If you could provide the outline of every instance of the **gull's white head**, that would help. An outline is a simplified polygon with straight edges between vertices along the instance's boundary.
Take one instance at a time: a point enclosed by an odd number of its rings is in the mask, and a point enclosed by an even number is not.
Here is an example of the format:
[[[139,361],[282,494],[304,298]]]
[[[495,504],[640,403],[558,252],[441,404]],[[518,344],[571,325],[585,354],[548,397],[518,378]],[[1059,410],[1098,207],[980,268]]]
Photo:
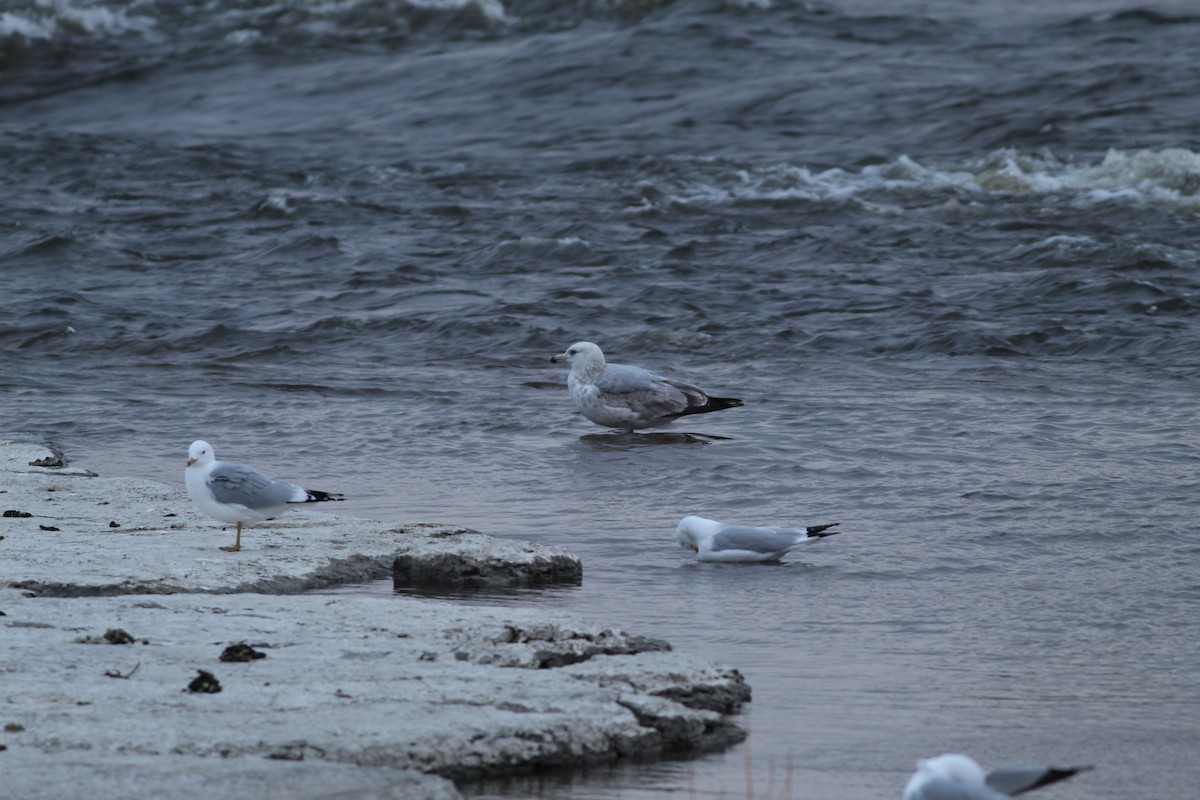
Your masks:
[[[204,465],[211,462],[215,459],[215,455],[212,446],[204,440],[196,440],[189,447],[189,456],[187,464],[190,467],[197,464]]]
[[[574,368],[597,362],[602,367],[605,363],[604,355],[599,346],[591,342],[581,341],[570,346],[564,352],[551,357],[552,362],[566,361]]]
[[[904,792],[905,800],[918,796],[926,782],[939,779],[965,786],[985,786],[986,774],[979,764],[969,757],[961,754],[944,754],[937,757],[918,761],[917,770],[909,780]]]
[[[682,548],[698,551],[701,538],[712,536],[721,525],[716,521],[693,515],[683,517],[677,526],[676,535],[677,540]]]

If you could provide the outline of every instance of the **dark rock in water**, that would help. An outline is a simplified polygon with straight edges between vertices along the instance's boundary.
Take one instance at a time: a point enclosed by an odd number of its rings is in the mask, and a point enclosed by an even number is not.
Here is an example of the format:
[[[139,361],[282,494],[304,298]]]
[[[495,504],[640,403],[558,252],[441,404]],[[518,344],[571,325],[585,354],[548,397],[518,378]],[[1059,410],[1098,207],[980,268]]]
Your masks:
[[[394,559],[393,580],[396,588],[497,587],[520,587],[559,584],[579,584],[582,579],[582,567],[578,561],[568,556],[538,557],[523,565],[485,557],[475,558],[460,553],[432,554],[400,554]]]
[[[751,689],[739,671],[733,669],[732,674],[733,679],[728,684],[719,686],[715,685],[684,687],[673,687],[657,693],[661,697],[669,699],[691,708],[697,708],[724,713],[730,713],[751,700]]]
[[[133,643],[135,641],[134,637],[123,629],[115,628],[106,630],[102,640],[110,644],[120,645]]]
[[[61,529],[55,526],[39,525],[39,529],[44,531],[53,532],[57,532]]]
[[[198,670],[198,675],[187,685],[187,691],[191,693],[216,693],[221,692],[222,688],[215,675],[205,670]]]
[[[219,657],[221,662],[248,662],[266,657],[266,653],[260,652],[250,645],[242,642],[227,646]]]
[[[301,761],[325,758],[326,751],[322,748],[313,746],[303,741],[285,743],[273,752],[267,754],[266,758],[274,760],[293,761]]]
[[[29,462],[30,466],[46,468],[60,468],[66,466],[65,459],[60,455],[56,455],[39,459]]]
[[[105,631],[104,635],[98,636],[79,637],[74,642],[89,644],[108,644],[121,645],[133,643],[137,640],[124,629],[116,628],[112,628]]]
[[[11,509],[9,510],[5,510],[1,516],[8,518],[28,518],[34,516],[29,512],[25,512]]]
[[[69,462],[62,450],[55,445],[47,443],[43,446],[50,451],[49,455],[29,462],[30,466],[42,468],[61,468],[66,466]]]

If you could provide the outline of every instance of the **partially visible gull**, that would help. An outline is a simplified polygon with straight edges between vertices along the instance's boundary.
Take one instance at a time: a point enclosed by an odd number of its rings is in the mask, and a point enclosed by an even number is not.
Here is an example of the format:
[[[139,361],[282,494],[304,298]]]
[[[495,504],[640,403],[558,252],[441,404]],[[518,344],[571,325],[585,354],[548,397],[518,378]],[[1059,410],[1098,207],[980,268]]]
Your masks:
[[[230,553],[241,550],[240,540],[243,524],[255,524],[277,515],[288,508],[289,504],[344,500],[344,495],[305,489],[289,483],[273,480],[253,467],[216,460],[213,447],[202,439],[191,443],[185,476],[187,491],[202,512],[220,521],[237,524],[237,536],[234,546],[219,548]]]
[[[834,523],[804,528],[786,528],[771,526],[757,527],[730,525],[698,516],[685,516],[677,526],[676,537],[682,548],[695,550],[697,560],[708,562],[776,562],[797,546],[812,542],[841,532],[828,530],[839,523]]]
[[[945,754],[934,758],[919,760],[917,770],[909,780],[904,791],[903,800],[1002,800],[1070,777],[1091,767],[1056,767],[1036,765],[1002,767],[986,772],[970,757],[958,754]]]
[[[595,343],[578,341],[562,353],[552,357],[551,362],[568,361],[571,368],[568,378],[569,391],[577,409],[588,419],[597,424],[630,432],[636,429],[664,425],[682,416],[715,411],[744,405],[740,399],[712,397],[695,385],[665,377],[640,367],[607,363],[603,353]]]

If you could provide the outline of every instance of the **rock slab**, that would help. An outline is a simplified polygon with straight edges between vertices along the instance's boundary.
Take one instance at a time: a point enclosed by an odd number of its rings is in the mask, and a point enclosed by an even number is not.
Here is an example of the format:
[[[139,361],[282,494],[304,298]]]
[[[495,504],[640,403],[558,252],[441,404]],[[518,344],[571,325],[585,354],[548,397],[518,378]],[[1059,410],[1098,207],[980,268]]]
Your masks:
[[[180,491],[148,481],[100,478],[68,466],[48,466],[56,453],[0,441],[0,507],[13,512],[0,525],[0,796],[38,800],[86,796],[92,800],[154,798],[393,798],[443,800],[461,797],[454,782],[550,768],[565,768],[623,757],[721,748],[745,736],[728,716],[751,696],[739,672],[672,652],[667,643],[540,608],[487,607],[411,597],[313,593],[309,590],[388,575],[438,585],[526,585],[579,578],[578,559],[563,551],[439,525],[393,525],[303,511],[243,534],[243,553],[221,553],[214,524],[198,516]]]
[[[0,765],[11,797],[58,797],[44,787],[46,757],[120,775],[118,765],[155,764],[151,772],[174,782],[191,773],[197,798],[231,767],[247,781],[268,780],[282,762],[334,764],[333,784],[348,765],[406,772],[459,780],[594,763],[623,756],[718,748],[742,739],[742,732],[724,718],[750,696],[741,674],[672,652],[660,641],[633,636],[580,618],[531,609],[455,605],[445,601],[346,595],[138,595],[116,598],[45,598],[11,589],[0,591],[4,647],[0,657]],[[227,647],[245,643],[264,656],[246,661],[221,661]],[[440,781],[412,786],[410,797],[450,797]],[[129,791],[124,782],[102,781],[101,790]],[[191,797],[175,787],[166,796]],[[124,797],[165,796],[138,792]],[[193,679],[209,673],[200,688]]]
[[[583,568],[578,558],[561,548],[492,537],[460,527],[427,523],[405,525],[326,514],[303,507],[285,512],[276,520],[244,530],[242,552],[225,554],[218,547],[232,543],[232,532],[199,513],[182,489],[142,479],[98,477],[85,469],[33,466],[63,460],[61,454],[42,446],[0,441],[0,507],[13,515],[0,518],[0,581],[47,596],[119,595],[133,593],[220,592],[292,593],[394,576],[399,586],[419,588],[516,587],[580,582]]]

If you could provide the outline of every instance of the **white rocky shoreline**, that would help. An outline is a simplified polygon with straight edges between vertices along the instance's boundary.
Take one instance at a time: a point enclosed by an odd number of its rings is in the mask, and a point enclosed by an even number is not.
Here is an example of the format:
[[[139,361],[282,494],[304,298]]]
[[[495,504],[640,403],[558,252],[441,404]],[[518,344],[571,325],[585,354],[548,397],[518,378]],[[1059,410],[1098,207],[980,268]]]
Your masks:
[[[200,516],[180,489],[145,480],[100,477],[62,464],[59,455],[40,445],[0,440],[0,512],[0,565],[0,767],[5,798],[177,798],[457,798],[456,782],[603,762],[616,758],[721,748],[745,736],[728,716],[749,699],[749,688],[738,671],[675,653],[663,641],[632,635],[580,617],[539,609],[459,605],[445,600],[300,592],[395,575],[407,585],[437,588],[528,586],[581,580],[579,559],[560,549],[506,540],[451,526],[384,523],[301,510],[249,531],[252,546],[237,554],[222,553],[216,524]]]

